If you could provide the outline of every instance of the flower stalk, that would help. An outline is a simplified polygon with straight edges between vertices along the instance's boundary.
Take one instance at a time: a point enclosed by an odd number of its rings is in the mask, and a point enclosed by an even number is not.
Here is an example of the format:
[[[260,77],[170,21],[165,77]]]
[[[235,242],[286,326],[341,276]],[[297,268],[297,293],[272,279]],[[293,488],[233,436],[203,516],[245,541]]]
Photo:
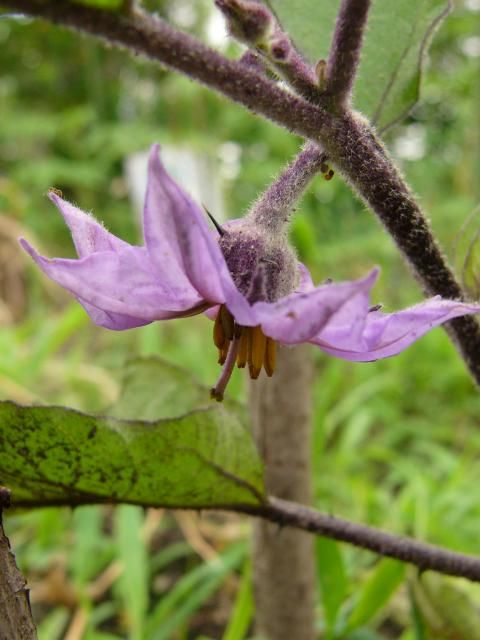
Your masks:
[[[278,233],[287,227],[294,205],[301,197],[312,179],[325,168],[326,155],[320,145],[313,143],[307,143],[302,150],[261,195],[253,205],[247,215],[252,221],[252,223],[266,229],[271,233]]]

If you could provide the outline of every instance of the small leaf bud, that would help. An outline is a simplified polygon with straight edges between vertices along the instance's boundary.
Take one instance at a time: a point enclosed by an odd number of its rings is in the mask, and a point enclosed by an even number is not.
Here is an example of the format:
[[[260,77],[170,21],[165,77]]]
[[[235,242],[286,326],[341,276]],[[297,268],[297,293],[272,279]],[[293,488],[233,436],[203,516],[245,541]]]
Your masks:
[[[226,18],[229,30],[232,36],[250,45],[261,45],[265,42],[273,28],[274,24],[274,19],[270,11],[263,5],[253,0],[215,0],[215,4],[222,12]]]

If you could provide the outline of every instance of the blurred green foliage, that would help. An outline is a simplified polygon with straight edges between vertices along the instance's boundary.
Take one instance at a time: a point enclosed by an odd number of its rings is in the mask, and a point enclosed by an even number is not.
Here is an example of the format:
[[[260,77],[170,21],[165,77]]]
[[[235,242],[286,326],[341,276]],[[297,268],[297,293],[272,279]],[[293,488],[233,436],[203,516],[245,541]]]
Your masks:
[[[73,255],[70,239],[56,211],[44,194],[53,185],[86,210],[93,210],[113,232],[133,242],[139,235],[122,170],[125,156],[156,141],[186,146],[210,155],[223,175],[228,211],[236,218],[299,147],[299,140],[183,78],[80,36],[31,20],[1,18],[0,27],[0,270],[15,269],[2,293],[0,340],[0,397],[24,403],[54,402],[91,411],[102,411],[118,398],[124,363],[138,355],[160,355],[186,368],[207,384],[216,380],[217,368],[209,321],[203,317],[157,324],[124,333],[111,333],[92,326],[82,310],[36,272],[16,247],[16,235],[27,234],[50,255]],[[439,328],[395,359],[364,365],[342,362],[316,353],[314,461],[315,500],[318,508],[478,555],[478,523],[480,518],[478,457],[480,449],[480,400],[454,348]],[[191,518],[196,534],[176,516],[126,506],[116,513],[108,507],[9,514],[7,523],[18,558],[32,583],[34,607],[42,640],[62,639],[75,626],[85,640],[161,637],[157,619],[172,639],[209,637],[239,640],[248,636],[253,610],[249,569],[245,551],[246,523],[237,519]],[[449,254],[462,223],[480,202],[480,55],[480,6],[477,0],[459,3],[434,40],[422,101],[400,127],[389,133],[387,142],[430,216],[435,231]],[[476,620],[480,597],[479,587],[430,575],[426,581],[388,561],[377,562],[373,555],[329,541],[319,541],[316,554],[320,579],[318,615],[319,637],[335,639],[473,640],[464,619]],[[317,280],[356,277],[377,262],[383,274],[375,295],[390,310],[422,297],[389,238],[337,175],[330,183],[317,177],[300,207],[292,228],[292,239]],[[145,4],[205,38],[209,27],[208,2],[151,2]],[[228,391],[234,398],[244,399],[243,378],[236,374]],[[237,165],[224,158],[238,155]]]

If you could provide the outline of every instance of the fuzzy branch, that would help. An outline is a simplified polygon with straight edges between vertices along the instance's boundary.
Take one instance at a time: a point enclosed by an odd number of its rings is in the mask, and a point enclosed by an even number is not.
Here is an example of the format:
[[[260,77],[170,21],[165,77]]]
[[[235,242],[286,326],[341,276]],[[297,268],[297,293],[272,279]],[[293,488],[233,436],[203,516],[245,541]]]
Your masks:
[[[427,220],[409,189],[370,126],[356,114],[348,109],[337,115],[328,110],[328,99],[316,105],[289,93],[245,64],[229,60],[188,35],[177,31],[156,17],[137,10],[128,15],[105,11],[75,4],[66,0],[0,0],[2,6],[88,33],[108,42],[147,56],[202,83],[296,133],[321,144],[331,162],[336,166],[358,194],[371,208],[393,237],[427,294],[438,294],[446,298],[463,299],[463,293],[434,238]],[[480,385],[480,327],[472,317],[463,317],[451,322],[448,330],[469,367],[474,378]],[[359,0],[352,0],[352,6],[366,6]]]
[[[325,91],[332,97],[334,102],[340,106],[345,106],[350,96],[360,57],[364,31],[370,6],[370,0],[342,0],[337,19],[327,64],[326,75],[326,84]]]
[[[282,90],[276,83],[241,62],[228,59],[190,35],[176,30],[162,20],[137,8],[129,14],[108,11],[82,5],[66,0],[0,0],[0,6],[40,18],[95,36],[108,43],[130,50],[148,57],[167,67],[180,72],[200,82],[248,108],[305,137],[316,139],[331,118],[326,111]]]
[[[242,506],[234,505],[218,505],[216,509],[237,512],[264,519],[282,526],[290,526],[366,549],[381,555],[397,559],[417,566],[421,571],[432,570],[445,574],[464,578],[480,583],[480,558],[455,552],[406,537],[400,536],[371,527],[331,516],[291,501],[270,497],[263,504]],[[66,506],[73,508],[86,505],[112,503],[116,501],[93,495],[77,496],[73,495],[52,499],[12,500],[12,507],[23,509]],[[141,503],[142,507],[162,507],[158,504]],[[212,509],[207,506],[199,510]]]
[[[253,205],[248,215],[254,220],[256,225],[271,228],[274,223],[280,228],[285,226],[292,208],[300,197],[311,180],[321,169],[325,162],[326,154],[317,144],[307,143],[304,148],[260,196]]]
[[[283,30],[273,13],[264,5],[254,0],[215,0],[216,6],[223,12],[229,28],[230,35],[244,43],[264,59],[273,70],[286,80],[297,93],[310,101],[317,103],[322,100],[319,82],[314,70],[298,51],[288,35]]]

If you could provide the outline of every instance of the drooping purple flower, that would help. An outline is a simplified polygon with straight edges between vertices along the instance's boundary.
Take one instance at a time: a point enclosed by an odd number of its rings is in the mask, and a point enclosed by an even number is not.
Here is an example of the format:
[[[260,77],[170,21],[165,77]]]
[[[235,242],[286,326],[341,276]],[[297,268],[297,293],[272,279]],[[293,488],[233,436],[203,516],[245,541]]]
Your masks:
[[[248,364],[251,377],[257,378],[263,366],[268,376],[274,373],[276,343],[291,345],[306,342],[314,344],[327,353],[350,361],[372,361],[397,354],[432,328],[458,316],[480,312],[480,305],[447,300],[436,297],[404,310],[389,314],[371,308],[370,291],[377,278],[377,268],[359,280],[325,284],[315,287],[306,268],[297,261],[285,241],[260,232],[248,217],[226,224],[220,237],[211,231],[202,210],[167,174],[160,160],[158,146],[153,146],[149,159],[147,191],[144,208],[144,246],[133,246],[110,234],[99,222],[52,191],[50,197],[59,209],[71,231],[79,259],[44,258],[23,238],[21,244],[47,276],[68,290],[83,306],[96,324],[114,330],[123,330],[148,324],[154,321],[189,316],[205,312],[214,319],[214,341],[224,368],[211,396],[220,401],[235,364],[242,368]]]

